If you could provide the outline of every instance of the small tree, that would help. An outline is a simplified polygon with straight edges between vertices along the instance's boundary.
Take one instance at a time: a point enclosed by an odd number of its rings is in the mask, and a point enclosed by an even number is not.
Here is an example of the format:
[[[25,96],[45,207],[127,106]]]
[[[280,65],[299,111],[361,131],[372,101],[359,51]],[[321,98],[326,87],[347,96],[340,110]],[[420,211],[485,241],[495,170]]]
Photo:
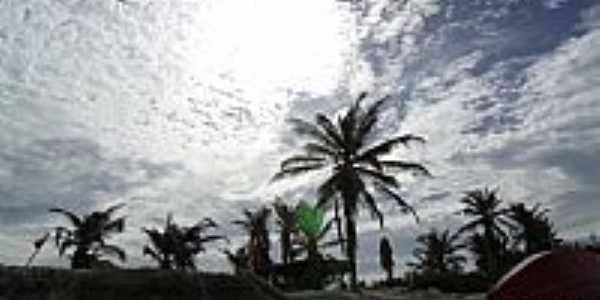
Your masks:
[[[248,235],[247,248],[248,261],[250,269],[254,272],[260,275],[266,276],[272,263],[269,253],[270,247],[270,242],[268,228],[268,220],[271,214],[271,210],[266,207],[263,207],[254,212],[247,209],[243,211],[245,218],[246,219],[233,221],[233,223],[242,226],[246,231]]]
[[[72,227],[59,226],[54,229],[56,245],[59,251],[59,256],[63,256],[71,247],[75,249],[72,255],[70,255],[72,269],[89,269],[102,255],[115,256],[122,261],[126,261],[126,254],[120,247],[106,243],[106,239],[113,234],[122,233],[124,229],[125,219],[122,217],[115,219],[112,218],[115,211],[116,211],[125,205],[119,204],[110,207],[103,211],[97,211],[85,216],[81,217],[70,211],[60,208],[53,208],[48,211],[60,214],[68,218]]]
[[[219,227],[212,219],[206,218],[192,226],[180,226],[172,221],[172,217],[169,213],[163,230],[142,228],[143,232],[147,234],[151,243],[143,247],[143,254],[148,255],[158,263],[161,269],[174,270],[196,270],[195,257],[200,253],[206,251],[205,244],[212,241],[221,240],[226,240],[226,237],[219,235],[208,235],[204,233],[208,230]]]

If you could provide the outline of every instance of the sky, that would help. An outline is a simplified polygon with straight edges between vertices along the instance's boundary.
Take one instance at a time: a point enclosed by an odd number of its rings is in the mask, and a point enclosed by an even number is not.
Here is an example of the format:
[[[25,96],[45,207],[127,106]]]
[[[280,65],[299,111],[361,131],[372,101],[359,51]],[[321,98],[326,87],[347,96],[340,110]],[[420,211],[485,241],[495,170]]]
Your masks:
[[[434,179],[414,178],[400,174],[404,194],[423,219],[419,225],[388,201],[380,204],[387,213],[383,230],[367,213],[360,216],[359,238],[359,274],[369,277],[381,276],[377,258],[379,237],[390,236],[400,270],[410,256],[415,236],[433,227],[456,229],[464,220],[455,215],[463,191],[487,186],[496,187],[507,202],[541,203],[551,209],[550,215],[561,237],[576,238],[588,235],[600,226],[600,117],[600,4],[592,0],[473,0],[365,0],[357,7],[331,0],[254,0],[178,0],[3,0],[0,4],[0,261],[5,264],[23,264],[32,250],[32,241],[51,228],[67,221],[46,211],[57,205],[82,214],[117,203],[126,203],[127,231],[113,239],[128,250],[128,267],[153,264],[140,250],[146,242],[141,227],[161,226],[170,211],[179,223],[190,224],[209,215],[223,225],[219,232],[230,235],[232,245],[220,244],[197,260],[204,270],[229,270],[227,262],[216,249],[241,245],[245,238],[241,230],[229,224],[246,208],[254,209],[280,195],[290,203],[313,199],[321,177],[309,176],[270,185],[269,180],[283,159],[303,142],[292,134],[285,120],[292,117],[312,118],[316,112],[338,113],[362,91],[369,92],[368,102],[390,95],[379,129],[382,136],[409,133],[425,136],[428,143],[396,151],[392,155],[422,162],[432,171]],[[49,247],[42,251],[36,263],[67,266],[66,259],[58,259],[56,250]],[[278,258],[276,238],[272,257]]]

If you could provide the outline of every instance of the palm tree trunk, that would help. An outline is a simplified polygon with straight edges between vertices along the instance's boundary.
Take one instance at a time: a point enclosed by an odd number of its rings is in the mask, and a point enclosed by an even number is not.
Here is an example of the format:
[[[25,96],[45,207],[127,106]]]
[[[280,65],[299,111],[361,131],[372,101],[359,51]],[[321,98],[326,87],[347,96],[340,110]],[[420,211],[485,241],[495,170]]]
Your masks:
[[[339,215],[339,200],[336,196],[334,203],[334,218],[337,229],[337,237],[339,242],[340,240],[340,249],[343,253],[345,250],[345,244],[343,241],[343,237],[341,219]]]
[[[285,229],[283,229],[281,233],[281,259],[284,265],[287,265],[290,261],[290,234],[289,230]]]
[[[491,231],[487,229],[485,229],[485,240],[486,254],[487,258],[486,258],[488,278],[491,282],[495,279],[496,271],[496,264],[495,255],[492,248],[492,242],[494,241],[494,237]]]
[[[357,289],[357,274],[356,251],[356,242],[357,238],[356,235],[356,226],[353,215],[349,214],[346,218],[346,228],[347,236],[348,240],[346,246],[346,250],[347,256],[349,260],[351,268],[351,272],[350,283],[351,290],[356,291]]]
[[[79,246],[75,251],[71,260],[71,268],[74,269],[89,269],[91,268],[92,260],[92,256],[88,253],[88,249],[87,247],[83,247]]]

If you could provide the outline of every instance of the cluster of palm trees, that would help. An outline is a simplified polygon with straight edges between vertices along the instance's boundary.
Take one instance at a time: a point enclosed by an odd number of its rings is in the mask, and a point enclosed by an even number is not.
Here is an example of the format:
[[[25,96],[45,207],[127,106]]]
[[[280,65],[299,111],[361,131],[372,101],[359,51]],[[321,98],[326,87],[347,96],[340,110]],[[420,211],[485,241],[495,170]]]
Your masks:
[[[299,153],[281,161],[280,169],[273,177],[274,181],[311,172],[321,172],[328,175],[316,188],[318,197],[314,209],[332,212],[333,218],[315,230],[309,231],[299,225],[296,210],[279,200],[273,206],[279,224],[282,249],[281,258],[284,264],[291,262],[305,251],[310,259],[317,259],[320,255],[318,250],[320,246],[340,245],[351,266],[350,285],[356,289],[356,257],[357,241],[356,218],[359,208],[366,207],[383,227],[384,216],[378,205],[377,200],[389,199],[395,201],[404,213],[411,213],[418,222],[417,214],[400,192],[400,183],[394,175],[398,171],[409,171],[416,175],[431,176],[429,171],[421,164],[401,159],[394,155],[393,149],[399,145],[408,146],[412,143],[425,143],[424,138],[410,134],[399,135],[381,140],[379,126],[380,114],[388,99],[384,98],[367,104],[367,93],[362,93],[346,110],[334,118],[318,112],[313,121],[290,119],[294,132],[305,141]],[[120,259],[125,260],[125,252],[118,247],[104,242],[108,236],[124,231],[124,218],[111,219],[112,215],[122,205],[117,205],[81,218],[63,209],[50,210],[68,216],[73,228],[59,227],[55,230],[59,254],[63,255],[68,248],[75,248],[71,258],[72,268],[88,268],[102,255],[115,255]],[[205,243],[225,238],[218,235],[206,235],[205,231],[218,227],[211,219],[205,219],[192,226],[178,226],[169,215],[163,229],[143,229],[151,244],[143,248],[143,253],[155,259],[161,269],[195,269],[192,257],[205,250]],[[244,228],[248,235],[247,245],[234,253],[224,251],[236,266],[248,266],[253,271],[260,274],[268,271],[270,242],[267,227],[267,222],[272,209],[262,208],[256,212],[244,211],[245,218],[234,223]],[[336,227],[337,240],[329,242],[322,241],[328,231]],[[346,224],[342,229],[342,220]]]
[[[280,236],[281,262],[284,266],[292,264],[305,253],[305,260],[314,263],[323,262],[322,247],[340,246],[349,264],[351,289],[357,288],[356,257],[357,241],[356,218],[359,208],[365,208],[384,226],[384,216],[376,200],[391,200],[398,204],[402,212],[410,214],[419,222],[416,212],[400,192],[400,183],[394,173],[407,170],[414,175],[431,176],[427,168],[421,164],[399,158],[392,151],[398,145],[408,146],[412,143],[424,143],[425,139],[419,136],[407,134],[381,139],[379,127],[380,114],[387,101],[387,97],[365,105],[367,94],[363,92],[346,110],[333,118],[318,112],[313,121],[290,119],[294,132],[304,140],[299,153],[282,161],[279,170],[273,177],[273,181],[315,172],[326,175],[316,189],[318,197],[312,206],[303,202],[294,208],[278,197],[271,208],[263,207],[255,211],[243,210],[244,219],[232,222],[243,228],[248,237],[246,244],[235,251],[223,250],[237,270],[246,269],[267,277],[273,264],[269,254],[271,245],[268,222],[274,210]],[[468,218],[468,222],[454,233],[433,229],[417,238],[418,247],[414,251],[415,261],[409,264],[418,274],[460,273],[466,261],[465,251],[470,251],[480,272],[492,281],[511,265],[527,255],[550,248],[557,243],[552,224],[548,219],[547,212],[538,205],[527,207],[522,203],[505,206],[496,191],[485,188],[468,192],[460,201],[464,206],[458,213]],[[64,209],[55,208],[49,211],[64,215],[70,220],[72,227],[55,227],[55,240],[61,257],[72,247],[71,264],[72,268],[90,268],[104,256],[114,256],[125,261],[126,255],[122,249],[106,242],[107,238],[124,230],[124,217],[113,219],[113,214],[123,205],[114,205],[105,210],[80,217]],[[195,256],[205,251],[205,243],[228,239],[225,236],[206,233],[219,227],[209,217],[191,226],[179,226],[169,214],[163,229],[142,229],[151,243],[143,248],[143,254],[155,260],[161,269],[182,270],[196,270]],[[382,266],[388,274],[388,280],[392,279],[394,262],[390,241],[385,237],[380,244]],[[324,242],[328,232],[336,228],[335,240]],[[332,219],[323,223],[322,215],[331,211]]]
[[[317,207],[332,209],[339,237],[345,237],[345,253],[351,265],[350,284],[353,291],[357,286],[356,257],[357,241],[356,218],[359,207],[367,207],[370,213],[377,218],[383,227],[384,215],[380,210],[374,192],[380,195],[379,199],[392,199],[400,206],[403,212],[412,214],[418,219],[413,207],[400,194],[400,184],[394,175],[395,171],[408,171],[420,175],[431,176],[427,168],[420,164],[390,156],[393,149],[399,145],[408,146],[412,142],[425,143],[424,138],[410,134],[400,135],[380,140],[378,128],[381,112],[388,99],[387,97],[376,101],[368,105],[363,105],[368,94],[362,93],[352,105],[336,118],[331,118],[318,112],[313,122],[300,119],[291,119],[294,131],[299,135],[306,138],[300,153],[282,161],[279,172],[273,178],[277,180],[310,172],[327,172],[328,176],[317,188]],[[341,224],[340,209],[346,225],[343,231]]]
[[[103,257],[115,257],[122,261],[126,261],[126,252],[117,245],[106,243],[112,235],[124,232],[125,226],[125,217],[114,218],[114,213],[125,205],[118,204],[101,211],[97,211],[81,217],[70,211],[60,208],[52,208],[49,212],[61,214],[69,220],[70,226],[56,226],[53,231],[57,248],[60,256],[69,255],[72,269],[83,269],[100,268],[113,265]],[[148,236],[150,244],[143,247],[143,254],[149,256],[156,261],[160,269],[175,270],[196,270],[194,257],[198,254],[206,250],[205,243],[217,240],[226,240],[225,236],[206,234],[206,231],[218,227],[213,220],[206,218],[191,226],[180,226],[174,222],[169,213],[163,230],[142,228],[143,232]],[[39,250],[50,234],[46,234],[42,240],[36,242],[36,250]]]
[[[541,209],[539,204],[529,207],[522,203],[507,204],[498,197],[498,190],[492,190],[485,188],[467,192],[460,201],[464,206],[458,213],[468,218],[468,222],[462,226],[453,234],[448,230],[442,231],[435,229],[417,237],[418,246],[413,253],[415,261],[407,264],[412,267],[414,272],[422,276],[445,274],[460,274],[467,260],[466,252],[470,252],[474,258],[477,270],[489,283],[493,282],[500,276],[525,257],[538,252],[551,249],[562,242],[557,238],[553,226],[547,215],[548,210]]]

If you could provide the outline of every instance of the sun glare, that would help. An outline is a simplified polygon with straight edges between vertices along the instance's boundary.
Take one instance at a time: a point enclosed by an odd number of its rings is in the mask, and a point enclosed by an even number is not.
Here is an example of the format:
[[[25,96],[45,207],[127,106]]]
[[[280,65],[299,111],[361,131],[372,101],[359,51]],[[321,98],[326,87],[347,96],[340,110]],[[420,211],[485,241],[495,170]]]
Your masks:
[[[256,97],[265,98],[264,93],[279,90],[307,90],[314,93],[327,93],[335,88],[344,59],[344,54],[349,48],[345,35],[344,16],[335,1],[313,0],[271,0],[249,1],[220,0],[212,5],[203,22],[203,30],[206,35],[202,37],[202,49],[197,52],[198,57],[194,64],[198,72],[208,74],[215,72],[228,75],[242,89]]]

